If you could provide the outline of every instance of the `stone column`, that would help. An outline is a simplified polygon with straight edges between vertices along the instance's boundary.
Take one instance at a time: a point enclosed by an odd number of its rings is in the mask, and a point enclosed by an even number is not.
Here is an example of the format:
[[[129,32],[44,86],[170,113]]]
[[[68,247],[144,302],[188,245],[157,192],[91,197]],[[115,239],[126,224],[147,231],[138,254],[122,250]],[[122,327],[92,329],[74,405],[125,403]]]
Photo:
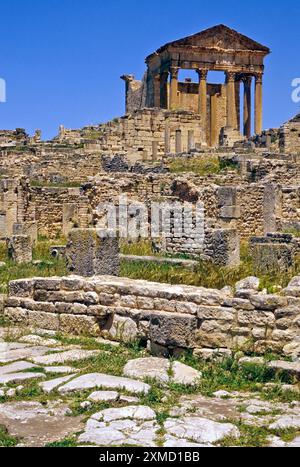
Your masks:
[[[167,155],[171,152],[170,145],[170,129],[167,125],[165,128],[165,155]]]
[[[160,107],[164,109],[168,109],[168,79],[169,75],[168,71],[161,73],[160,80]]]
[[[176,130],[175,137],[175,153],[178,154],[182,152],[182,137],[181,130]]]
[[[201,118],[203,133],[205,140],[204,142],[206,142],[207,126],[207,77],[208,71],[206,70],[197,70],[197,71],[199,78],[199,84],[198,103],[198,107],[199,113],[201,116]]]
[[[171,67],[170,70],[171,77],[170,92],[170,109],[175,111],[178,106],[178,78],[179,68],[175,67]]]
[[[218,142],[217,123],[217,94],[215,94],[211,96],[211,127],[210,131],[211,135],[210,144],[211,147],[215,147],[218,146]]]
[[[235,91],[235,80],[236,74],[232,72],[227,72],[226,74],[227,92],[227,126],[232,128],[236,128],[236,112]]]
[[[161,85],[160,74],[156,74],[155,76],[154,74],[154,107],[156,108],[160,108],[161,91],[160,87]]]
[[[188,151],[190,151],[194,149],[195,149],[195,145],[194,130],[188,130]]]
[[[263,116],[263,75],[264,74],[260,73],[255,76],[255,133],[257,134],[262,134],[263,124],[262,120]]]
[[[243,113],[244,131],[244,136],[248,137],[249,139],[251,136],[251,91],[252,77],[250,76],[245,76],[242,78],[244,85],[244,109]]]
[[[158,157],[158,142],[156,141],[152,141],[152,160],[153,162],[157,161]]]

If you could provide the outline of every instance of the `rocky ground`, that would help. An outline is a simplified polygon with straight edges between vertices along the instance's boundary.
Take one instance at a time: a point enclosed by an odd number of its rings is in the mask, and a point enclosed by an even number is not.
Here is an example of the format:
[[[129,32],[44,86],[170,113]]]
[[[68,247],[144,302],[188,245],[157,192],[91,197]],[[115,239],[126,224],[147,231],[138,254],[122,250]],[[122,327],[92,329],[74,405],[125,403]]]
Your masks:
[[[126,347],[99,339],[69,338],[40,330],[31,331],[18,328],[4,327],[0,329],[0,446],[153,446],[176,447],[247,446],[300,447],[300,398],[298,381],[300,370],[298,362],[280,362],[270,363],[271,358],[244,357],[241,353],[232,357],[204,352],[206,359],[198,360],[186,355],[179,362],[151,357],[146,350],[136,346]]]

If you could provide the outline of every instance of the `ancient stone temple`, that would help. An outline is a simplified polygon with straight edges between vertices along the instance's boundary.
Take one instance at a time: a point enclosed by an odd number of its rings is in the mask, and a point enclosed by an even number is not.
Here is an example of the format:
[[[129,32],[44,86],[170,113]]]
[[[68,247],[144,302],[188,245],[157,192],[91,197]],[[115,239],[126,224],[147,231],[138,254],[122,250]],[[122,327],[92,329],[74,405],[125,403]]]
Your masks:
[[[245,36],[223,25],[219,25],[185,38],[166,44],[146,58],[147,72],[143,81],[137,81],[131,74],[122,77],[126,82],[126,112],[130,113],[143,107],[164,109],[172,111],[185,110],[200,114],[204,142],[211,146],[217,146],[222,128],[229,128],[247,137],[251,137],[252,119],[252,101],[254,100],[255,128],[255,133],[259,135],[262,131],[264,58],[271,52],[268,48]],[[225,72],[225,82],[221,84],[209,84],[207,79],[209,71]],[[180,83],[179,76],[180,70],[194,70],[198,75],[198,81],[193,83],[190,78]],[[243,84],[244,102],[242,110],[240,103],[240,94],[241,84]],[[252,95],[252,81],[255,81],[254,99]],[[243,111],[243,129],[240,122]]]

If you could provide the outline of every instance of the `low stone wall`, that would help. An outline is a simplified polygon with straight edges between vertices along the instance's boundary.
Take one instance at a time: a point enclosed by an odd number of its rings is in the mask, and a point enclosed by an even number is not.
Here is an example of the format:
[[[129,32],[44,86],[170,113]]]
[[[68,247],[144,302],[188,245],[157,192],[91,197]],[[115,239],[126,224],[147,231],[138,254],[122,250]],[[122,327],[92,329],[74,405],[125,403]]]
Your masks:
[[[266,295],[249,288],[253,283],[253,278],[237,286],[237,293],[231,294],[227,288],[220,291],[188,286],[174,286],[107,276],[96,276],[87,280],[76,275],[62,278],[38,278],[10,282],[9,295],[4,311],[5,318],[15,324],[58,331],[68,333],[108,337],[115,340],[128,342],[140,339],[148,343],[155,353],[174,354],[186,349],[196,350],[206,348],[240,349],[263,353],[267,350],[292,354],[296,347],[299,351],[300,307],[300,277],[294,278],[282,295]],[[254,284],[259,281],[254,278]]]

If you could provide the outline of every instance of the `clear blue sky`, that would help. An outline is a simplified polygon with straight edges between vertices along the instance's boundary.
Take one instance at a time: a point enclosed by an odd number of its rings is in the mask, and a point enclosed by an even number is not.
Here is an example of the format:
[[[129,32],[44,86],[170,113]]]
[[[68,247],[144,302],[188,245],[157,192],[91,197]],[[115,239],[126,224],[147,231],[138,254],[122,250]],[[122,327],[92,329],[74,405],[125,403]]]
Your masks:
[[[104,122],[124,113],[124,84],[119,78],[124,72],[141,77],[145,69],[144,58],[165,43],[222,23],[237,30],[270,47],[273,53],[266,59],[265,91],[264,96],[265,104],[264,127],[275,127],[299,112],[299,105],[291,101],[291,81],[300,76],[299,44],[300,34],[300,19],[299,4],[296,0],[283,2],[263,0],[234,1],[168,0],[1,0],[1,26],[0,30],[1,46],[0,77],[7,81],[7,104],[0,103],[0,128],[24,127],[31,133],[37,128],[41,128],[45,139],[56,135],[59,123],[71,128],[77,128],[87,124]]]

